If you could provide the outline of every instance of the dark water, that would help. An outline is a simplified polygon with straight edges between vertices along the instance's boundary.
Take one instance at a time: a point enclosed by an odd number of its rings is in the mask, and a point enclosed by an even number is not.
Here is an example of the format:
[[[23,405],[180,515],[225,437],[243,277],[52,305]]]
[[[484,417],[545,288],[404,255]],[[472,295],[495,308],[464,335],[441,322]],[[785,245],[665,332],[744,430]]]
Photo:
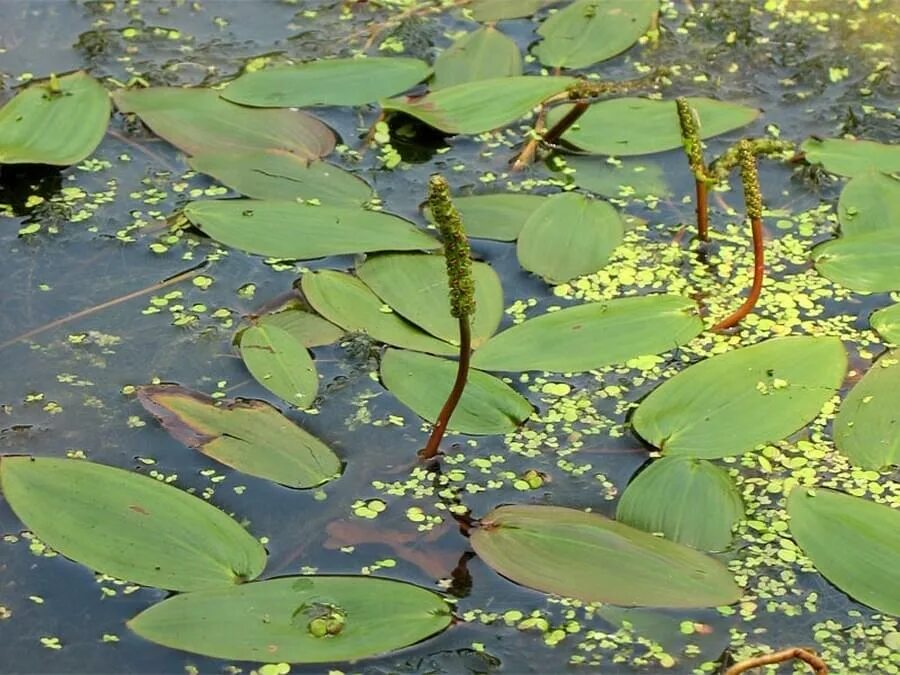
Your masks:
[[[390,546],[394,534],[416,532],[404,513],[414,506],[444,517],[431,480],[409,470],[424,437],[421,422],[371,378],[378,356],[357,343],[315,349],[323,390],[317,414],[291,413],[306,428],[331,444],[347,463],[346,475],[317,493],[290,490],[217,466],[168,437],[123,389],[159,378],[203,391],[276,401],[251,379],[230,346],[242,317],[287,292],[304,267],[352,267],[351,258],[277,267],[235,250],[221,256],[211,241],[186,234],[161,255],[148,248],[166,235],[161,220],[213,183],[189,172],[182,155],[117,116],[92,160],[60,172],[11,166],[0,169],[0,405],[0,452],[55,456],[80,453],[97,462],[162,474],[249,522],[254,535],[268,537],[269,577],[314,568],[326,573],[372,572],[439,589],[452,585],[463,622],[422,644],[385,657],[334,669],[353,673],[553,673],[586,668],[604,672],[711,672],[725,651],[739,656],[800,644],[824,651],[835,673],[897,672],[897,661],[884,644],[897,622],[854,603],[816,574],[779,557],[783,538],[742,524],[732,550],[722,555],[749,591],[732,617],[710,610],[675,613],[656,634],[634,617],[635,630],[620,630],[598,611],[515,586],[469,555],[467,542],[448,517],[417,544]],[[659,46],[639,47],[589,70],[610,78],[635,77],[638,64],[679,66],[665,95],[706,95],[756,105],[766,113],[747,133],[760,136],[771,124],[790,140],[852,132],[868,139],[897,142],[897,80],[890,64],[898,41],[897,22],[884,18],[897,3],[702,1],[665,3]],[[136,75],[156,84],[209,84],[236,74],[246,59],[262,54],[296,59],[349,54],[409,3],[316,1],[102,2],[4,0],[0,5],[0,102],[28,72],[38,77],[80,68],[124,83]],[[625,425],[630,408],[663,378],[726,345],[728,338],[704,336],[664,359],[571,376],[533,374],[512,384],[536,405],[536,415],[522,431],[503,437],[458,438],[447,463],[466,472],[453,486],[476,516],[503,502],[523,501],[585,507],[611,515],[617,494],[650,455]],[[129,588],[57,556],[48,558],[26,535],[4,501],[0,503],[0,671],[7,673],[251,672],[256,664],[232,664],[167,650],[132,636],[124,621],[164,597],[160,590]],[[692,221],[691,184],[680,152],[636,159],[662,168],[672,195],[657,202],[626,196],[615,203],[649,222],[624,245],[603,276],[553,290],[519,269],[513,245],[478,241],[473,248],[502,275],[510,317],[572,302],[651,291],[637,272],[656,269],[671,291],[706,296],[710,308],[737,304],[742,289],[714,270],[723,252],[737,254],[736,266],[750,267],[739,197],[727,192],[712,217],[717,236],[705,263],[680,225]],[[834,207],[841,182],[794,167],[766,164],[762,172],[774,278],[757,313],[766,323],[742,327],[745,344],[783,331],[841,335],[860,371],[883,350],[866,317],[892,298],[847,294],[811,272],[802,252],[835,234]],[[374,185],[387,210],[423,223],[418,207],[429,173],[445,171],[459,193],[500,192],[512,187],[552,194],[568,179],[541,164],[521,174],[508,173],[516,136],[447,139],[448,151],[433,154],[444,142],[430,134],[398,146],[407,161],[394,171],[383,169],[375,149],[344,163]],[[783,520],[780,486],[793,479],[802,442],[830,450],[826,415],[792,439],[771,448],[768,474],[749,457],[730,462],[749,509],[748,521]],[[858,476],[829,451],[811,464],[823,483],[858,489],[887,503],[898,500],[896,476]],[[449,43],[445,33],[476,27],[451,12],[400,26],[409,51],[428,58]],[[319,109],[315,111],[355,150],[377,110]],[[536,468],[551,479],[543,489],[525,493],[512,488],[510,476]],[[197,266],[215,282],[205,291],[187,279],[153,291],[155,285]],[[381,498],[389,509],[373,521],[353,516],[354,501]],[[534,40],[534,23],[519,19],[500,26],[524,48]],[[548,619],[547,632],[516,628],[532,613]],[[708,626],[710,636],[681,636],[679,622]],[[740,136],[736,132],[710,141],[710,156]],[[784,296],[811,298],[812,308],[791,309]],[[568,383],[571,393],[558,397],[547,384]],[[18,236],[31,221],[42,225],[36,235]],[[293,666],[291,672],[328,672],[329,668]],[[397,27],[387,22],[373,44]]]

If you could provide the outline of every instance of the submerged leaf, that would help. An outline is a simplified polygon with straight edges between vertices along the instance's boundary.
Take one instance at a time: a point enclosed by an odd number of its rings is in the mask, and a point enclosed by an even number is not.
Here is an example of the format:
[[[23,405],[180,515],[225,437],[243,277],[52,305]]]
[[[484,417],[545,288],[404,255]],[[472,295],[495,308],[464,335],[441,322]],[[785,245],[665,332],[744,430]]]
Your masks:
[[[830,280],[858,292],[873,293],[900,290],[900,230],[870,232],[837,239],[818,246],[812,251],[816,270]]]
[[[318,389],[318,376],[315,365],[304,344],[286,331],[273,325],[257,324],[241,332],[239,341],[241,358],[249,371],[261,385],[293,406],[300,408],[308,407],[315,399]]]
[[[140,386],[138,397],[143,406],[158,419],[164,428],[177,440],[224,464],[244,473],[296,488],[313,488],[334,478],[341,473],[341,462],[328,446],[295,424],[266,402],[239,399],[222,408],[211,398],[175,385]]]
[[[103,139],[109,119],[111,107],[107,91],[95,80],[84,72],[80,71],[50,81],[30,84],[0,109],[0,164],[32,163],[63,166],[80,162],[91,154]],[[58,91],[51,91],[52,86],[58,87]]]
[[[16,514],[35,535],[58,552],[97,571],[143,585],[183,591],[233,585],[257,577],[266,565],[266,553],[258,541],[233,519],[207,502],[160,481],[128,471],[81,460],[8,456],[0,459],[0,485],[5,499]]]
[[[529,319],[494,336],[473,355],[472,366],[486,370],[501,371],[539,370],[566,373],[584,371],[622,362],[635,357],[669,350],[687,342],[700,333],[703,327],[692,301],[673,295],[649,295],[574,306]]]
[[[900,180],[878,172],[871,171],[857,175],[847,183],[841,193],[838,206],[838,213],[841,226],[841,233],[844,237],[881,231],[900,231]]]
[[[596,514],[554,506],[513,505],[499,507],[481,519],[481,526],[471,531],[470,544],[478,556],[488,565],[514,582],[545,592],[576,598],[586,602],[600,602],[626,606],[682,607],[705,607],[731,604],[740,598],[741,592],[724,565],[713,558],[688,547],[643,532]]]
[[[846,354],[840,339],[829,337],[793,336],[773,339],[748,347],[740,348],[699,362],[660,385],[639,405],[632,422],[635,431],[646,440],[670,455],[704,458],[719,458],[744,453],[763,443],[775,442],[794,432],[813,419],[842,384],[847,365]]]
[[[470,237],[491,239],[502,241],[512,241],[517,238],[521,229],[528,218],[548,198],[536,195],[512,193],[500,193],[458,197],[454,197],[453,202],[461,216],[466,234]]]
[[[147,609],[128,622],[129,628],[145,639],[175,649],[222,659],[242,661],[304,663],[327,663],[372,657],[416,643],[445,629],[453,619],[450,608],[438,594],[404,582],[365,576],[351,577],[310,575],[273,579],[233,588],[177,595]]]
[[[485,79],[513,76],[520,76],[522,72],[522,61],[519,49],[515,42],[504,34],[491,26],[483,26],[473,32],[465,34],[437,56],[434,65],[434,78],[431,85],[432,90]]]
[[[884,144],[871,141],[843,139],[830,139],[809,138],[801,144],[801,151],[805,153],[806,160],[812,164],[820,164],[829,172],[840,175],[853,177],[873,170],[885,173],[900,172],[900,144]]]
[[[430,422],[435,421],[453,386],[457,370],[457,363],[425,354],[389,348],[384,354],[381,365],[381,377],[387,389],[417,414]],[[463,394],[448,424],[448,429],[467,434],[500,434],[512,431],[531,415],[532,408],[529,402],[500,380],[486,373],[470,370]]]
[[[418,59],[402,57],[368,57],[317,60],[301,64],[267,69],[244,74],[228,85],[220,94],[223,98],[239,104],[261,107],[303,107],[319,105],[348,106],[364,105],[404,91],[428,77],[431,71],[427,64]]]
[[[900,511],[860,498],[821,488],[813,490],[795,487],[789,495],[787,508],[790,519],[790,532],[796,542],[824,577],[854,599],[879,611],[900,616],[900,579],[897,562],[900,557]]]
[[[285,201],[239,200],[208,200],[189,203],[184,209],[185,216],[209,236],[226,245],[255,254],[280,258],[304,260],[334,255],[390,250],[417,250],[437,248],[439,243],[407,221],[389,214],[356,208],[329,206],[315,206]]]

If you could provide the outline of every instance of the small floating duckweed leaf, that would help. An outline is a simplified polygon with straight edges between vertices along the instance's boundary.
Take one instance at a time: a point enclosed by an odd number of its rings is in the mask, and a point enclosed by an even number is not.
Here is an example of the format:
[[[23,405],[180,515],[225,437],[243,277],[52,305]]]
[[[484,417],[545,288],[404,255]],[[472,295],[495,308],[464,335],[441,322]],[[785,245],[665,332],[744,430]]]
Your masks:
[[[488,565],[512,581],[540,591],[576,598],[586,602],[601,602],[624,606],[683,607],[705,607],[731,604],[740,598],[741,591],[724,565],[713,558],[691,548],[652,535],[596,514],[555,506],[514,505],[499,507],[481,519],[481,526],[471,531],[470,543],[478,556]]]
[[[305,345],[290,333],[274,325],[258,324],[241,331],[239,339],[239,348],[241,357],[248,370],[261,385],[294,407],[303,408],[310,406],[315,399],[318,389],[318,375],[313,361],[309,354]]]
[[[480,80],[502,77],[522,75],[522,60],[519,48],[513,40],[492,26],[484,26],[459,38],[449,47],[438,55],[434,64],[434,78],[431,84],[433,90]]]
[[[871,141],[829,138],[825,139],[809,138],[802,143],[801,148],[810,164],[820,164],[828,171],[835,174],[851,177],[874,171],[889,173],[900,172],[900,144],[884,144]]]
[[[842,384],[847,366],[847,357],[840,339],[831,337],[794,336],[773,339],[748,347],[740,348],[699,362],[660,385],[639,405],[632,421],[635,432],[667,454],[709,459],[741,454],[763,443],[778,441],[797,430],[814,418]]]
[[[311,488],[333,479],[342,472],[340,460],[328,446],[295,424],[273,407],[261,401],[236,400],[225,406],[220,406],[211,398],[175,385],[140,386],[138,397],[143,406],[157,418],[165,429],[177,440],[224,464],[244,473],[273,481],[293,488]]]
[[[145,610],[128,622],[129,628],[145,639],[178,650],[233,661],[273,661],[292,663],[329,663],[355,660],[380,655],[421,641],[447,628],[452,618],[450,608],[439,595],[408,583],[366,576],[312,576],[286,577],[248,584],[237,587],[177,595]]]
[[[789,495],[787,509],[790,520],[790,532],[796,542],[823,576],[854,599],[884,613],[900,615],[900,579],[897,562],[900,557],[900,511],[884,505],[824,488],[808,489],[796,486]]]
[[[227,587],[258,577],[266,564],[266,553],[261,544],[237,522],[209,503],[163,482],[131,472],[82,460],[9,456],[0,459],[0,485],[5,499],[25,525],[45,543],[60,553],[97,571],[140,584],[172,590],[190,591],[220,586]]]

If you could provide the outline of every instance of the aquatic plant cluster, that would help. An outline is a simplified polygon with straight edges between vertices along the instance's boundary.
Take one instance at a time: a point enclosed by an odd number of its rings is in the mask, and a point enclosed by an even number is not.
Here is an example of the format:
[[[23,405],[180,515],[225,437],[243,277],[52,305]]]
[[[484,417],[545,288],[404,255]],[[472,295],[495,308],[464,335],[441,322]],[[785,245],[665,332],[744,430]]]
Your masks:
[[[884,672],[898,672],[900,516],[895,471],[899,451],[900,355],[889,349],[863,374],[857,364],[878,338],[888,346],[900,342],[900,304],[878,308],[865,339],[840,320],[818,319],[826,285],[842,300],[900,292],[900,146],[848,137],[784,139],[770,126],[765,137],[741,137],[708,162],[704,145],[756,122],[760,109],[702,96],[669,96],[678,69],[662,60],[633,79],[601,80],[595,68],[640,44],[649,51],[661,41],[660,15],[673,7],[658,0],[470,0],[407,4],[370,30],[367,48],[381,35],[380,53],[275,64],[253,59],[234,79],[190,87],[95,79],[84,70],[27,83],[0,110],[0,165],[85,166],[107,134],[113,107],[140,139],[141,125],[185,155],[189,167],[227,187],[200,191],[164,218],[151,252],[166,256],[189,238],[211,250],[202,264],[151,287],[153,293],[188,280],[201,291],[213,284],[206,267],[233,251],[262,258],[274,271],[301,272],[289,289],[245,316],[231,339],[245,371],[280,404],[205,393],[155,379],[124,388],[175,440],[239,474],[316,495],[307,514],[344,553],[363,543],[389,544],[436,585],[372,576],[392,559],[354,574],[291,568],[298,555],[276,561],[260,531],[170,481],[75,457],[5,454],[0,461],[0,491],[42,555],[62,554],[110,579],[174,592],[127,621],[131,632],[158,645],[214,658],[262,663],[259,673],[289,672],[289,664],[341,663],[383,655],[481,624],[539,631],[548,646],[584,634],[569,663],[740,672],[796,658],[820,674],[846,665],[847,656],[829,651],[827,625],[816,630],[824,645],[770,644],[761,655],[729,621],[753,618],[764,597],[774,611],[801,574],[816,572],[879,619],[885,649],[872,657]],[[307,430],[324,396],[340,397],[340,387],[321,387],[327,360],[311,350],[341,344],[349,362],[360,344],[363,366],[380,386],[421,419],[424,447],[364,486],[379,496],[354,502],[350,520],[328,517],[327,489],[351,481],[361,448],[339,448],[335,437]],[[454,195],[452,167],[430,176],[420,194],[424,227],[390,212],[393,206],[356,173],[323,158],[378,150],[382,172],[402,166],[401,143],[431,136],[475,139],[508,152],[510,181],[549,166],[557,177],[520,189]],[[823,243],[807,233],[768,240],[765,219],[775,216],[792,228],[791,214],[772,208],[760,182],[759,157],[807,178],[817,172],[844,180],[836,210],[841,236]],[[602,473],[588,491],[556,491],[547,470],[504,471],[505,456],[476,454],[482,439],[502,435],[507,452],[530,460],[552,452],[558,470],[578,480],[594,467],[577,459],[586,444],[630,434],[643,442],[646,461],[620,494]],[[682,170],[693,179],[695,218],[666,243],[656,235],[664,227],[624,212],[622,194],[641,190],[645,204],[672,196],[664,177],[630,159],[680,149]],[[541,592],[561,608],[554,627],[542,611],[459,609],[473,557],[510,582]],[[444,16],[466,19],[474,26],[433,59],[393,55],[411,21]],[[507,307],[508,282],[469,239],[503,247],[557,305],[520,300]],[[377,110],[358,151],[349,149],[319,117],[324,108]],[[726,202],[733,177],[741,183],[749,236],[734,222],[721,231],[710,202],[737,216]],[[455,567],[421,552],[454,528],[468,543]],[[405,508],[406,531],[357,529],[409,496],[423,504]],[[535,21],[538,40],[526,55],[503,27]],[[518,504],[491,500],[491,490],[507,484],[523,495]],[[597,412],[593,398],[614,400],[619,423]],[[27,241],[45,233],[39,220],[24,224],[17,235]],[[773,545],[781,579],[760,572]],[[365,396],[352,402],[359,420],[372,421]],[[580,625],[599,618],[618,628],[606,634]],[[177,291],[153,299],[156,311],[181,298]],[[0,346],[23,344],[46,330],[39,327]],[[180,304],[174,325],[196,323]],[[796,472],[769,478],[778,462]],[[772,307],[784,309],[790,321],[773,320]]]

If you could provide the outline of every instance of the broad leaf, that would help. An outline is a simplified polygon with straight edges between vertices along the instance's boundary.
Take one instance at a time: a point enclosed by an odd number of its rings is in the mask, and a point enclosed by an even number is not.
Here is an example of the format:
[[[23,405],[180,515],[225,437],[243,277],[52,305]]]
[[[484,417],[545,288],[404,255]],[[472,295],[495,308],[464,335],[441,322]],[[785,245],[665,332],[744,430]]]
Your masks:
[[[623,222],[618,213],[610,204],[575,193],[569,192],[546,198],[543,204],[531,214],[519,234],[517,246],[518,259],[523,268],[540,276],[550,283],[563,283],[576,277],[595,272],[604,266],[612,252],[622,241],[624,230]]]
[[[813,257],[817,271],[827,278],[854,291],[870,293],[900,290],[900,230],[871,232],[830,241],[816,247],[813,252]]]
[[[847,395],[834,422],[834,439],[837,449],[849,458],[854,465],[868,469],[881,470],[900,463],[900,351],[892,351],[881,356]]]
[[[223,244],[255,254],[287,259],[310,259],[334,255],[390,250],[416,250],[437,248],[439,243],[407,221],[389,214],[357,208],[330,206],[315,206],[285,201],[239,200],[208,200],[189,203],[184,209],[185,216],[205,233]]]
[[[574,127],[564,134],[563,139],[584,150],[597,154],[622,156],[648,154],[682,147],[681,132],[674,99],[665,101],[637,98],[617,98],[592,104]],[[688,97],[688,102],[696,110],[700,120],[700,134],[702,138],[709,138],[745,126],[756,119],[761,111],[746,106],[698,97]],[[555,107],[548,116],[548,123],[552,125],[564,116],[570,106]]]
[[[273,325],[260,324],[252,326],[241,332],[239,340],[240,355],[245,365],[253,376],[261,385],[293,406],[300,408],[308,407],[315,399],[318,389],[318,373],[305,345],[290,333]]]
[[[253,152],[274,150],[292,153],[309,160],[325,156],[334,148],[335,140],[333,133],[316,118],[304,112],[285,110],[256,110],[233,104],[223,99],[213,90],[201,88],[153,87],[145,89],[119,90],[112,95],[119,110],[126,113],[135,113],[155,133],[188,154]]]
[[[224,464],[244,473],[296,488],[313,488],[334,478],[341,472],[341,462],[330,448],[287,418],[270,405],[261,401],[237,400],[226,406],[220,406],[211,398],[174,385],[142,386],[138,391],[138,397],[143,406],[158,419],[164,428],[177,440]]]
[[[887,175],[873,171],[859,174],[848,182],[841,192],[838,207],[839,220],[841,225],[841,234],[845,237],[874,232],[891,230],[896,231],[900,230],[900,181]]]
[[[439,130],[453,134],[477,134],[505,126],[523,117],[546,98],[564,91],[577,81],[572,77],[559,77],[518,76],[485,80],[457,85],[433,92],[421,97],[409,97],[389,99],[382,102],[384,110],[402,112],[412,116]]]
[[[900,303],[898,303],[878,310],[871,315],[870,320],[871,327],[886,341],[894,345],[900,345]]]
[[[322,161],[309,162],[303,157],[284,151],[271,150],[265,151],[203,153],[190,158],[189,163],[197,171],[210,175],[223,184],[248,197],[269,200],[318,200],[325,204],[340,206],[359,206],[372,197],[372,190],[366,183],[347,171]]]
[[[621,522],[651,533],[660,532],[668,539],[703,550],[720,551],[728,547],[732,539],[732,529],[745,511],[739,492],[727,472],[704,460],[684,457],[665,457],[654,461],[628,484],[618,504],[616,518]]]
[[[486,26],[466,34],[454,41],[452,45],[438,55],[434,64],[434,78],[431,84],[431,90],[487,79],[522,75],[522,60],[519,48],[514,41],[501,32],[490,26]]]
[[[584,371],[626,361],[634,357],[667,351],[687,342],[700,333],[703,327],[693,302],[676,295],[649,295],[578,305],[542,315],[509,328],[490,339],[473,357],[473,366],[486,370],[513,372],[535,370],[567,373]]]
[[[444,355],[456,355],[459,349],[424,332],[395,313],[361,281],[349,274],[331,270],[320,270],[305,273],[302,278],[301,285],[305,297],[315,310],[349,332],[363,331],[375,340],[398,347]]]
[[[207,502],[160,481],[128,471],[81,460],[8,456],[0,459],[0,485],[5,499],[16,514],[35,535],[58,552],[97,571],[143,585],[183,591],[233,585],[259,576],[266,564],[266,552],[259,542],[234,520]]]
[[[108,93],[99,83],[84,72],[78,72],[50,81],[30,84],[0,109],[0,164],[32,163],[63,166],[80,162],[94,151],[105,135],[111,108]],[[59,92],[50,91],[54,81]]]
[[[900,510],[823,488],[811,490],[796,486],[788,497],[788,513],[790,517],[790,532],[796,542],[817,568],[829,581],[856,600],[879,611],[900,616],[900,569],[897,564],[900,554]]]
[[[816,416],[841,385],[847,366],[847,358],[841,340],[830,337],[793,336],[773,339],[748,347],[740,348],[699,362],[660,385],[640,404],[632,420],[635,432],[667,454],[704,458],[718,458],[744,453],[761,444],[778,441],[801,428]]]
[[[401,57],[369,57],[319,60],[297,65],[267,69],[244,74],[226,87],[221,93],[222,98],[245,105],[263,107],[303,107],[319,105],[348,106],[363,105],[404,91],[426,78],[431,72],[429,66],[421,60]]]
[[[732,604],[740,598],[741,592],[724,566],[715,559],[688,547],[649,534],[596,514],[554,506],[514,505],[499,507],[481,519],[480,526],[471,532],[470,543],[478,556],[488,565],[514,582],[545,592],[576,598],[586,602],[602,602],[625,606],[700,607]]]
[[[341,338],[344,334],[344,330],[320,317],[290,304],[286,307],[259,317],[257,325],[268,327],[276,327],[288,333],[308,348],[332,344]]]
[[[672,190],[668,185],[662,167],[657,163],[640,160],[624,160],[611,164],[606,159],[595,157],[582,157],[573,155],[565,158],[567,167],[576,169],[572,178],[577,186],[603,196],[613,198],[634,197],[645,198],[649,196],[660,198],[671,196]]]
[[[309,663],[328,663],[354,660],[378,655],[416,643],[445,629],[452,620],[451,610],[439,595],[408,583],[372,577],[303,576],[281,578],[249,584],[234,588],[177,595],[149,608],[128,622],[129,628],[145,639],[174,649],[234,661]],[[333,622],[335,634],[316,635],[329,621]]]
[[[653,17],[659,10],[659,0],[577,0],[551,16],[543,22],[537,32],[543,38],[532,51],[542,64],[553,67],[568,68],[583,68],[608,59],[628,49],[650,28]]]
[[[900,144],[884,144],[871,141],[842,139],[822,139],[813,137],[808,139],[800,145],[807,161],[812,164],[821,164],[827,171],[840,175],[853,177],[873,170],[885,173],[900,172]]]
[[[381,365],[381,378],[387,389],[417,414],[430,422],[435,421],[452,388],[457,370],[456,362],[420,353],[402,350],[390,349],[385,352]],[[486,373],[472,370],[468,375],[468,379],[461,399],[448,424],[448,429],[466,434],[500,434],[512,431],[531,415],[532,408],[529,402],[500,380]]]
[[[396,312],[434,336],[452,344],[459,344],[458,321],[450,313],[449,290],[444,256],[425,254],[392,254],[370,258],[358,268],[357,273],[360,279]],[[487,263],[474,262],[472,268],[475,285],[476,311],[471,320],[473,348],[478,348],[495,332],[501,320],[503,311],[503,293],[499,278]]]
[[[554,4],[558,4],[561,0],[473,0],[471,7],[473,18],[477,21],[487,22],[531,16],[544,7]]]
[[[471,237],[507,241],[515,240],[528,217],[545,201],[546,197],[531,194],[501,193],[458,197],[454,197],[453,202],[461,216],[466,234]]]

